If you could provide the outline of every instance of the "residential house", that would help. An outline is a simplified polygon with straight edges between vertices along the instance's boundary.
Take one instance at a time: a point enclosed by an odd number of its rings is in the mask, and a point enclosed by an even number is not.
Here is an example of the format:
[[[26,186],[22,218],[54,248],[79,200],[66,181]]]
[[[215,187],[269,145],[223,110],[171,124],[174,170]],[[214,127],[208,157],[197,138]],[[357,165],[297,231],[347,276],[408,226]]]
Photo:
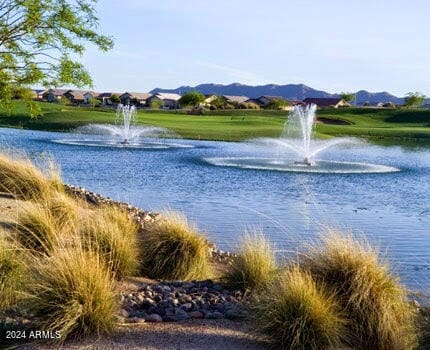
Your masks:
[[[123,93],[113,92],[105,92],[98,94],[97,98],[100,100],[102,105],[110,105],[114,104],[111,99],[112,96],[116,96],[119,98],[122,94]]]
[[[244,103],[249,100],[249,97],[245,96],[241,96],[225,95],[220,96],[223,98],[225,102],[235,105],[239,104]]]
[[[213,94],[206,94],[205,97],[205,99],[203,103],[206,106],[210,106],[212,102],[216,100],[218,97],[217,95]]]
[[[100,93],[92,91],[88,91],[83,94],[83,99],[84,97],[83,103],[88,104],[90,104],[91,100],[94,99],[98,99],[98,97],[100,94]]]
[[[148,105],[150,99],[153,95],[150,93],[127,92],[126,92],[119,96],[120,100],[123,105],[134,105],[140,107],[142,107]]]
[[[85,102],[85,98],[84,96],[87,91],[81,90],[68,90],[67,92],[63,94],[63,96],[70,100],[71,103],[76,104],[80,104]]]
[[[161,93],[157,93],[151,97],[149,103],[153,102],[154,101],[161,101],[163,109],[175,109],[179,108],[179,100],[181,97],[181,95],[173,93],[165,93],[159,92]]]
[[[252,99],[254,100],[251,102],[257,103],[261,107],[265,108],[264,107],[268,106],[271,102],[278,101],[283,101],[286,103],[284,107],[281,109],[286,110],[291,110],[292,108],[292,104],[283,97],[281,96],[273,96],[263,95],[256,99]]]
[[[45,89],[34,89],[30,91],[32,91],[33,99],[39,101],[43,100],[44,98],[44,94],[48,91]]]
[[[303,103],[307,104],[315,104],[320,108],[327,108],[350,107],[351,105],[346,101],[340,98],[307,98],[303,100]]]
[[[49,102],[57,102],[61,99],[60,98],[64,96],[64,94],[72,90],[68,89],[49,89],[43,93],[43,99],[44,99]]]

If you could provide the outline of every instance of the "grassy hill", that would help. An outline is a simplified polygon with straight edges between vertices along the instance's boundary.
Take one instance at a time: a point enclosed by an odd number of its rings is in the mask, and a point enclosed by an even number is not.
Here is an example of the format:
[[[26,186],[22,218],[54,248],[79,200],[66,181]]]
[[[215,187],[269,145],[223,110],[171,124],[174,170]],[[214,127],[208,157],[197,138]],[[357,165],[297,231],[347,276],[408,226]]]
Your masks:
[[[152,125],[165,127],[171,129],[184,138],[214,140],[239,141],[256,137],[276,137],[280,135],[287,116],[286,112],[259,110],[237,110],[209,111],[203,115],[190,115],[182,111],[148,110],[150,111],[139,111],[137,118],[137,123],[143,125]],[[389,140],[404,139],[430,140],[430,110],[388,109],[364,108],[345,108],[341,109],[328,109],[317,111],[321,121],[316,125],[316,133],[317,137],[354,136]],[[26,107],[21,101],[14,101],[12,114],[8,115],[5,110],[0,110],[0,127],[14,127],[39,130],[68,131],[80,126],[91,123],[112,123],[116,120],[114,110],[99,108],[95,109],[69,106],[47,103],[40,103],[42,115],[34,119],[30,118]]]

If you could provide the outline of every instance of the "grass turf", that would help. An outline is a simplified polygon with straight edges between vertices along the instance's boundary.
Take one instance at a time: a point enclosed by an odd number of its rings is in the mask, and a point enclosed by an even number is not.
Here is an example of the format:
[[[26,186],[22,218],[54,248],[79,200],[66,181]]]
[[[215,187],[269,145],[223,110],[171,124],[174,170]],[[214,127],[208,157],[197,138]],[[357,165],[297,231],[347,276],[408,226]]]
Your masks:
[[[257,137],[277,137],[281,134],[288,112],[261,110],[241,110],[209,111],[202,115],[190,115],[182,111],[147,110],[138,112],[137,124],[158,126],[171,129],[183,138],[209,140],[240,141]],[[385,139],[397,143],[399,139],[412,139],[430,141],[430,110],[402,109],[350,108],[326,109],[318,111],[318,116],[323,118],[330,123],[317,123],[316,128],[316,136],[323,138],[338,136],[354,136],[372,139]],[[8,115],[5,111],[0,109],[0,126],[40,130],[61,131],[68,131],[80,126],[92,123],[113,123],[115,119],[115,114],[113,110],[100,108],[93,109],[89,108],[75,107],[41,102],[42,115],[35,119],[30,119],[25,105],[20,101],[14,101],[12,113]],[[343,123],[335,124],[340,119]]]

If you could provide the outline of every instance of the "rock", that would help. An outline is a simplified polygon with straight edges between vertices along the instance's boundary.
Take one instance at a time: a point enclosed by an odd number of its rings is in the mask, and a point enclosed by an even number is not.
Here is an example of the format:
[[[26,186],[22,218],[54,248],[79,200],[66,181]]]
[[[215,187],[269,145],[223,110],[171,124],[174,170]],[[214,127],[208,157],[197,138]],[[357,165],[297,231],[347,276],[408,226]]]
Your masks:
[[[127,319],[126,318],[126,323],[144,323],[145,321],[145,319],[137,317],[132,317]]]
[[[187,313],[187,312],[182,309],[178,308],[175,312],[175,316],[176,320],[180,321],[188,319],[189,317]]]
[[[161,316],[155,313],[151,313],[153,314],[148,315],[145,319],[146,322],[150,322],[157,323],[164,321],[163,320]]]
[[[202,312],[198,311],[193,311],[189,313],[188,312],[189,317],[193,318],[194,319],[200,319],[204,317],[204,314]]]
[[[163,322],[176,322],[177,320],[175,316],[171,315],[167,315],[162,317]]]
[[[216,319],[223,318],[224,316],[223,314],[217,311],[213,312],[208,312],[205,316],[206,319]]]
[[[128,318],[129,316],[129,312],[128,312],[124,309],[120,309],[120,312],[119,310],[118,315],[124,318]]]
[[[182,304],[180,307],[180,309],[184,310],[185,311],[190,311],[193,307],[192,303],[184,303],[186,304]]]

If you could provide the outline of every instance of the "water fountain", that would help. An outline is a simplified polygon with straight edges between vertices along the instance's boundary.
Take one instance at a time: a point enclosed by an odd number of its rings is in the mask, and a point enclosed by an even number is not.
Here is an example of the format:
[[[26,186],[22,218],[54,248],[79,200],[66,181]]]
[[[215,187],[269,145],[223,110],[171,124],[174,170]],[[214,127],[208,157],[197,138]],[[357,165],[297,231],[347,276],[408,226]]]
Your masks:
[[[78,135],[77,138],[72,140],[68,139],[54,140],[58,143],[77,145],[115,147],[141,148],[154,149],[179,148],[187,148],[192,146],[165,140],[168,138],[178,138],[176,134],[165,128],[145,126],[139,126],[135,124],[137,111],[135,106],[118,104],[115,116],[115,124],[90,124],[77,128]],[[79,137],[82,135],[94,135],[91,139]]]
[[[361,140],[356,138],[335,138],[327,140],[320,140],[313,138],[313,133],[316,120],[316,105],[312,104],[307,106],[298,105],[293,108],[284,126],[283,132],[279,138],[261,138],[249,141],[251,152],[269,153],[270,157],[223,157],[206,158],[206,161],[214,165],[267,170],[298,172],[329,173],[373,173],[399,171],[397,168],[381,165],[371,164],[363,162],[350,162],[331,160],[320,160],[317,156],[329,149],[338,148],[346,148],[361,147],[366,144]]]

